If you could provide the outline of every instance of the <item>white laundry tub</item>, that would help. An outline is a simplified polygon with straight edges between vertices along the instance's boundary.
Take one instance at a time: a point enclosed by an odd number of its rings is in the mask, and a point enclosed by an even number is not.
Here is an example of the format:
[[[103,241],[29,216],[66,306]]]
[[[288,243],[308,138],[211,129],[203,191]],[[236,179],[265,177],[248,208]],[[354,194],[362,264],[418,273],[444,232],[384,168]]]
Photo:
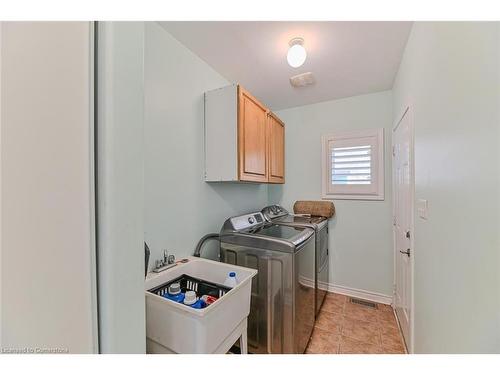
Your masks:
[[[226,353],[243,333],[246,342],[247,318],[250,312],[251,284],[252,277],[258,274],[256,270],[195,257],[189,257],[188,263],[179,263],[174,267],[160,273],[149,273],[145,281],[147,353]],[[238,285],[225,294],[214,303],[203,309],[195,309],[180,303],[169,300],[148,291],[185,274],[196,278],[223,285],[227,276],[230,271],[235,271],[237,275]]]

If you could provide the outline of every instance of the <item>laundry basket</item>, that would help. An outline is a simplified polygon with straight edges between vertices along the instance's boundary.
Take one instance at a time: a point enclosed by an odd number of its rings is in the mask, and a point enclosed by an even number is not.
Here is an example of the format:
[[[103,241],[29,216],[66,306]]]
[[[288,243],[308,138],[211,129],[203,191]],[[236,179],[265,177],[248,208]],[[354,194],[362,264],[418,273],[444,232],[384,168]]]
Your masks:
[[[180,284],[181,292],[184,293],[187,291],[194,291],[198,298],[204,295],[208,295],[213,297],[220,298],[232,289],[227,287],[189,276],[189,275],[184,274],[179,277],[148,291],[159,296],[165,296],[167,293],[170,285],[176,283]]]

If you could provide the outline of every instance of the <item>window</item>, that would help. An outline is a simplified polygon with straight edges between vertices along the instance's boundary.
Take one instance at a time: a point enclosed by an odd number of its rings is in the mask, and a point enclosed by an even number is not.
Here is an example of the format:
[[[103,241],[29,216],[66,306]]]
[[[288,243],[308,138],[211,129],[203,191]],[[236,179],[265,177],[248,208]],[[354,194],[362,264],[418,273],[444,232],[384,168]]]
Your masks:
[[[322,136],[322,193],[323,199],[349,199],[384,200],[384,134],[383,129],[373,129],[360,131],[340,132]]]

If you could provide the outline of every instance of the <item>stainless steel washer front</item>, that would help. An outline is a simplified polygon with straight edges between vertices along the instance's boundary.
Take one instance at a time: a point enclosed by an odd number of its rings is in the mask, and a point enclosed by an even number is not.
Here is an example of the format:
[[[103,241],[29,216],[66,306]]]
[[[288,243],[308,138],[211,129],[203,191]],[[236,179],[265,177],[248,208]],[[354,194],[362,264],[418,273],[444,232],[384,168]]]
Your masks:
[[[221,261],[259,270],[257,276],[253,278],[250,314],[248,320],[248,348],[251,353],[273,354],[284,353],[304,353],[314,326],[314,271],[315,236],[313,230],[306,228],[297,229],[261,223],[244,228],[240,227],[238,231],[230,228],[246,221],[238,219],[225,226],[221,232]]]

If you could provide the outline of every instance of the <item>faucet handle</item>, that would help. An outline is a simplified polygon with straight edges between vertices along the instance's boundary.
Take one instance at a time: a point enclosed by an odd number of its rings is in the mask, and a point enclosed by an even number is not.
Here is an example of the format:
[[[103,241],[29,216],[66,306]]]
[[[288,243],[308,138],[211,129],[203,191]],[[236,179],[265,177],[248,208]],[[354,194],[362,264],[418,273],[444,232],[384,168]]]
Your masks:
[[[171,264],[175,263],[175,255],[171,254],[173,255],[169,255],[168,258],[168,263],[166,264]]]

